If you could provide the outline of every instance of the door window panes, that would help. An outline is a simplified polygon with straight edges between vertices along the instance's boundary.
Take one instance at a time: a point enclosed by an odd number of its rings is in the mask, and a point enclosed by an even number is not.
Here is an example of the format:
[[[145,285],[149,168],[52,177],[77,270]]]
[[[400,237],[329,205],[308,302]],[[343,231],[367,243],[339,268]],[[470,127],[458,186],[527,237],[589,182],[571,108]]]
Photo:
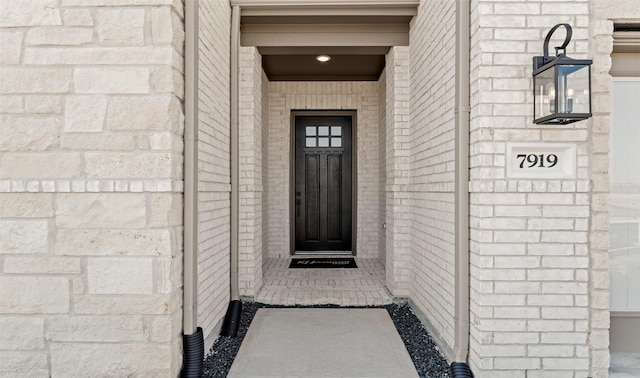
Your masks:
[[[306,127],[306,136],[315,136],[316,134],[316,126],[310,126]]]
[[[342,126],[305,126],[305,146],[312,148],[325,148],[329,147],[340,148],[342,147]]]
[[[612,97],[612,124],[610,136],[610,209],[610,310],[618,312],[631,312],[640,311],[640,169],[638,165],[640,158],[640,128],[638,124],[640,117],[640,107],[637,102],[640,97],[640,78],[614,78]]]

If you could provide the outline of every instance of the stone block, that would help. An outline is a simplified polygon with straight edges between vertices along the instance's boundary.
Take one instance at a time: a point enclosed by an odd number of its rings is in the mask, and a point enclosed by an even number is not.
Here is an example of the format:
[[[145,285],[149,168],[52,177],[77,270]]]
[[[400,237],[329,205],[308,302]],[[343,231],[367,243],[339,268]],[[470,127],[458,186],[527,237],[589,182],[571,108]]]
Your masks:
[[[16,65],[20,63],[20,57],[22,52],[22,48],[23,34],[21,31],[4,31],[0,33],[0,45],[2,49],[2,53],[0,55],[0,65]]]
[[[172,23],[172,13],[170,7],[161,7],[152,9],[151,14],[151,27],[153,40],[154,44],[171,44],[173,40],[174,26]]]
[[[120,193],[84,194],[65,194],[57,195],[56,202],[57,227],[62,228],[118,228],[123,229],[144,227],[146,220],[146,203],[144,195]]]
[[[173,134],[169,132],[158,132],[149,134],[149,148],[153,150],[171,150],[174,146],[174,139],[175,139]],[[182,145],[182,143],[178,142],[179,144]]]
[[[181,225],[183,222],[183,217],[182,196],[178,194],[166,193],[155,193],[150,195],[149,200],[149,218],[148,223],[150,227],[165,227]]]
[[[175,335],[180,335],[182,331],[182,324],[181,319],[175,317],[167,316],[158,316],[151,319],[150,334],[150,341],[160,343],[167,343],[171,341]]]
[[[169,345],[131,344],[119,344],[115,347],[108,344],[79,344],[51,343],[51,376],[56,377],[97,377],[101,376],[122,377],[169,377],[171,365],[171,349]]]
[[[57,117],[38,117],[5,115],[0,116],[0,135],[3,135],[0,139],[0,151],[41,151],[57,147],[59,143],[60,121]]]
[[[54,258],[12,257],[5,257],[4,273],[49,274],[80,274],[82,271],[79,258],[66,258],[62,257]]]
[[[184,77],[179,71],[171,67],[163,66],[165,67],[156,67],[152,69],[151,80],[151,86],[154,91],[160,93],[173,93],[181,99],[184,99]]]
[[[135,137],[131,135],[99,134],[88,135],[74,134],[67,134],[62,137],[60,143],[62,148],[77,151],[101,151],[116,150],[120,151],[135,150]]]
[[[44,220],[0,220],[0,254],[48,254],[48,238],[49,232],[48,225],[48,221]]]
[[[100,44],[110,46],[140,46],[144,44],[144,31],[145,9],[117,8],[112,9],[106,8],[100,8],[95,12],[96,24],[96,30]]]
[[[55,253],[59,255],[80,256],[170,256],[172,251],[171,235],[169,230],[79,230],[59,229],[57,235],[55,249]]]
[[[40,95],[32,95],[30,96],[24,96],[25,103],[24,108],[26,113],[45,114],[62,114],[62,96]]]
[[[63,68],[0,68],[0,75],[3,79],[0,82],[0,90],[3,94],[14,93],[68,93],[70,88],[71,76],[72,70]]]
[[[44,318],[24,317],[0,316],[0,350],[39,350],[44,349]]]
[[[2,351],[0,357],[1,361],[0,366],[0,375],[4,378],[44,377],[50,377],[48,366],[48,360],[47,353],[21,352]]]
[[[618,18],[622,17],[631,18],[636,18],[640,17],[640,12],[635,2],[626,0],[610,0],[606,2],[595,2],[589,4],[592,14],[597,14],[603,18]]]
[[[71,7],[80,6],[84,7],[91,6],[91,7],[98,6],[142,6],[149,5],[153,6],[172,5],[174,2],[174,0],[62,0],[62,7]]]
[[[88,294],[151,294],[153,291],[153,260],[149,258],[96,258],[88,258],[87,265]]]
[[[54,318],[49,320],[49,324],[47,334],[47,339],[53,342],[136,342],[143,341],[144,337],[144,328],[141,316],[74,316],[72,317]]]
[[[169,296],[97,296],[76,296],[74,303],[74,311],[78,314],[89,314],[91,315],[100,314],[127,315],[125,314],[140,315],[165,315],[169,314],[171,304]]]
[[[79,153],[65,152],[50,152],[45,154],[39,153],[6,153],[0,157],[0,178],[15,179],[45,179],[72,178],[79,177],[81,172],[81,159]]]
[[[156,152],[140,153],[95,152],[97,153],[85,153],[85,167],[88,178],[112,178],[119,179],[123,178],[140,179],[167,178],[172,178],[173,168],[174,162],[177,157],[170,153],[160,153]]]
[[[61,25],[61,18],[59,4],[58,0],[33,0],[29,1],[25,1],[11,2],[11,6],[7,6],[9,2],[4,3],[2,12],[0,12],[0,27],[20,27],[36,25],[38,26],[51,25]]]
[[[148,68],[77,68],[74,73],[74,81],[76,93],[149,93],[149,78],[150,74]]]
[[[26,47],[24,54],[24,63],[31,65],[64,65],[68,64],[83,65],[93,65],[100,61],[101,64],[144,65],[170,65],[174,63],[175,50],[171,47],[57,47]]]
[[[64,130],[68,132],[100,132],[103,128],[107,105],[107,99],[102,96],[72,96],[65,99],[65,119]]]
[[[56,45],[81,45],[91,43],[93,39],[93,29],[89,28],[63,27],[53,28],[38,27],[30,29],[27,34],[26,41],[26,45],[43,45],[47,46]]]
[[[11,218],[44,218],[53,216],[53,197],[51,194],[37,193],[3,193],[0,197],[0,213],[2,217]]]
[[[109,130],[154,130],[173,131],[177,130],[181,127],[182,123],[181,117],[182,113],[181,105],[177,99],[171,96],[159,96],[155,97],[141,97],[137,98],[127,97],[119,97],[113,98],[109,104],[107,115],[107,126]]]
[[[71,9],[64,9],[63,14],[63,21],[64,25],[71,26],[92,26],[94,23],[89,9],[69,8]]]
[[[168,294],[181,287],[182,285],[182,263],[181,258],[160,258],[155,260],[155,271],[156,291],[159,293]]]
[[[9,314],[44,314],[67,313],[70,307],[70,303],[69,298],[70,294],[68,278],[60,277],[42,277],[4,276],[0,278],[0,287],[2,287],[2,294],[0,297],[0,313]]]
[[[23,104],[24,96],[6,95],[3,94],[0,98],[0,113],[11,114],[19,114],[24,113],[24,108]]]

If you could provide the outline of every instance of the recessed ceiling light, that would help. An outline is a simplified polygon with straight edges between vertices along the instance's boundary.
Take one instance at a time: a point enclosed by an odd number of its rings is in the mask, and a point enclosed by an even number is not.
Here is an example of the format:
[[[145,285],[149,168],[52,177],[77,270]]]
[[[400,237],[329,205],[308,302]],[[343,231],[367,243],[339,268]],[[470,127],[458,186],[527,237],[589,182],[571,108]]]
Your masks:
[[[327,62],[332,59],[331,58],[329,55],[318,55],[316,58],[317,61],[323,63]]]

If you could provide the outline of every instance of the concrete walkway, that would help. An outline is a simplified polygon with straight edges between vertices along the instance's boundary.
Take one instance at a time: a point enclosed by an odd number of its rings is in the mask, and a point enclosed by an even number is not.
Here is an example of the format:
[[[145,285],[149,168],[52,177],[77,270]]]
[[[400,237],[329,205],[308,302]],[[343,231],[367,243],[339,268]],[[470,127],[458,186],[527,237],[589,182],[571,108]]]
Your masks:
[[[310,308],[260,308],[256,314],[227,377],[390,377],[406,378],[418,376],[410,357],[386,310],[377,308],[370,309]]]

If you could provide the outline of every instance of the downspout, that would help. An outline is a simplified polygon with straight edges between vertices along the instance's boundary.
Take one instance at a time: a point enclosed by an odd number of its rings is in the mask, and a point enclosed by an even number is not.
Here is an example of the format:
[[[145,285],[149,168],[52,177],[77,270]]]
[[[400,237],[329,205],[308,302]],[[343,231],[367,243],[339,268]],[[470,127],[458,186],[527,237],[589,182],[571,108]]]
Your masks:
[[[468,377],[474,377],[468,364],[470,322],[469,311],[470,292],[469,261],[469,143],[470,119],[470,0],[458,0],[456,4],[456,71],[455,136],[456,144],[455,173],[456,196],[455,203],[455,233],[456,237],[455,248],[455,332],[454,359],[450,367],[450,374],[451,378]]]
[[[239,59],[240,37],[240,16],[241,10],[240,6],[235,5],[232,9],[231,32],[231,54],[230,58],[231,80],[230,86],[231,118],[231,218],[230,285],[230,295],[231,299],[225,316],[220,335],[225,336],[236,337],[238,331],[242,306],[239,293],[238,282],[239,238]]]
[[[183,215],[184,231],[183,272],[184,276],[183,297],[183,340],[184,362],[181,377],[201,377],[203,372],[204,344],[203,329],[197,326],[197,260],[198,226],[197,206],[198,198],[197,192],[198,174],[197,166],[198,156],[198,33],[198,5],[197,0],[185,0],[185,96],[184,100],[185,112],[184,153],[184,211]]]

